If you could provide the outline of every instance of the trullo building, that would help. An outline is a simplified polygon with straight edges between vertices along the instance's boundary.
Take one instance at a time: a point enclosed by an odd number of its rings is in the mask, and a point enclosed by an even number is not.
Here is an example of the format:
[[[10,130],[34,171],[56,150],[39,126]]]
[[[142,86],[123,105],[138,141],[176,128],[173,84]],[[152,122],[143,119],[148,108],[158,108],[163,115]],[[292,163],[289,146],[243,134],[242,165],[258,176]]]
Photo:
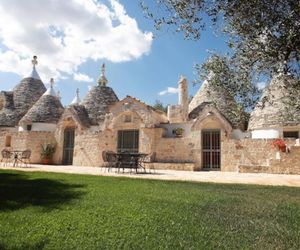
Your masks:
[[[33,68],[31,74],[23,79],[14,87],[13,91],[0,91],[0,150],[23,150],[28,149],[32,151],[31,163],[40,163],[41,159],[40,154],[41,145],[47,143],[55,145],[56,150],[53,160],[53,164],[71,164],[77,166],[91,166],[98,167],[103,165],[102,153],[104,150],[141,152],[153,155],[148,167],[181,170],[211,170],[253,172],[286,173],[300,173],[300,150],[296,140],[299,136],[300,121],[299,108],[299,84],[289,76],[274,77],[271,83],[264,93],[259,103],[252,113],[247,132],[245,123],[237,114],[238,106],[234,99],[221,89],[214,89],[211,85],[209,79],[203,82],[193,99],[189,102],[188,80],[181,75],[178,84],[178,104],[169,106],[167,113],[155,109],[151,106],[129,95],[123,98],[119,98],[111,87],[109,81],[105,75],[105,65],[102,65],[100,77],[95,86],[90,89],[85,95],[81,97],[78,89],[71,104],[65,107],[61,104],[60,97],[54,89],[53,80],[50,81],[50,86],[47,90],[37,71],[37,57],[32,60]],[[282,153],[279,160],[277,149],[272,146],[274,138],[290,137],[284,141],[289,147],[289,153]],[[266,103],[267,95],[272,97]]]

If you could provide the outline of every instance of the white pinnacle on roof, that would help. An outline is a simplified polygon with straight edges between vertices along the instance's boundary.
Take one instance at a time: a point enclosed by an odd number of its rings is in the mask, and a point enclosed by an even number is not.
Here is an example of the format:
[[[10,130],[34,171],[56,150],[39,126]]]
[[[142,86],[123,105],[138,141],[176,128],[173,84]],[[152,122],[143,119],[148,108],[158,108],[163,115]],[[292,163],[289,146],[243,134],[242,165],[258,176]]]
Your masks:
[[[99,79],[98,80],[98,84],[101,86],[106,86],[108,82],[107,78],[105,76],[105,65],[103,62],[101,69],[101,74]]]
[[[79,88],[77,88],[76,93],[76,95],[72,101],[71,104],[79,104],[81,101],[79,95]]]
[[[50,80],[50,86],[47,90],[43,95],[49,95],[57,97],[57,95],[53,88],[54,83],[54,79],[52,77]]]
[[[32,72],[31,73],[29,77],[32,78],[36,79],[41,80],[39,75],[36,70],[36,65],[38,64],[37,57],[38,56],[33,56],[32,62],[33,66]]]
[[[60,101],[61,99],[61,94],[59,90],[57,92],[57,97]]]

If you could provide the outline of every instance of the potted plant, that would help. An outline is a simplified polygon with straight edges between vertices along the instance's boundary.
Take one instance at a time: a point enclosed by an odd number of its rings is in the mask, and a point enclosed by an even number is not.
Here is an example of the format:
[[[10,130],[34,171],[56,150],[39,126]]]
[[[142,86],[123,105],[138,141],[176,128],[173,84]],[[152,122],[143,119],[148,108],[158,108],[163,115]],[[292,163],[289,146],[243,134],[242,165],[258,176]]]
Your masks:
[[[172,132],[176,137],[182,137],[183,133],[184,133],[184,129],[180,127],[176,128],[174,128]]]
[[[55,152],[55,145],[53,144],[47,143],[49,144],[42,144],[41,147],[41,153],[40,151],[41,159],[43,164],[50,164],[53,156]]]

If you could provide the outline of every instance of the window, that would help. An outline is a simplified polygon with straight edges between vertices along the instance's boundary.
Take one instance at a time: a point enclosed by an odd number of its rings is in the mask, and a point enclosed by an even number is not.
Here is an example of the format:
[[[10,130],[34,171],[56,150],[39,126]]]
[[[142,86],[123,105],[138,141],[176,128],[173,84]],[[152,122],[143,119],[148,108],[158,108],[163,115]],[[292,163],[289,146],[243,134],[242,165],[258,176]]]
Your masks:
[[[11,147],[11,136],[6,136],[5,141],[5,147]]]
[[[125,115],[124,118],[124,122],[127,123],[131,122],[132,121],[131,116],[132,115]]]
[[[138,152],[139,142],[139,130],[122,130],[118,131],[118,146],[117,151],[120,152]]]
[[[27,125],[26,128],[27,131],[31,131],[32,129],[32,125]]]
[[[299,138],[299,131],[284,131],[283,133],[283,137],[286,138]]]

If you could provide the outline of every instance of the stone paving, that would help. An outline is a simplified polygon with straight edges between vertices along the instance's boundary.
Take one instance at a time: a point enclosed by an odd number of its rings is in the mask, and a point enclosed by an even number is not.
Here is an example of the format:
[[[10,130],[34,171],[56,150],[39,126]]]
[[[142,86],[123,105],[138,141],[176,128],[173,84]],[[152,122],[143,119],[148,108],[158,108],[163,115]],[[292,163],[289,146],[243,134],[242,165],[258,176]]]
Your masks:
[[[269,185],[280,186],[287,186],[300,187],[300,175],[269,174],[259,173],[244,173],[230,172],[208,171],[201,171],[197,172],[187,171],[163,170],[155,170],[155,172],[148,173],[148,169],[146,174],[141,172],[137,174],[133,172],[118,173],[114,170],[108,173],[106,169],[94,167],[71,166],[51,165],[41,165],[33,164],[29,167],[16,167],[0,165],[0,169],[9,169],[32,172],[50,172],[74,174],[99,175],[104,176],[127,177],[131,178],[152,179],[165,180],[182,181],[205,182],[220,183],[243,184]]]

